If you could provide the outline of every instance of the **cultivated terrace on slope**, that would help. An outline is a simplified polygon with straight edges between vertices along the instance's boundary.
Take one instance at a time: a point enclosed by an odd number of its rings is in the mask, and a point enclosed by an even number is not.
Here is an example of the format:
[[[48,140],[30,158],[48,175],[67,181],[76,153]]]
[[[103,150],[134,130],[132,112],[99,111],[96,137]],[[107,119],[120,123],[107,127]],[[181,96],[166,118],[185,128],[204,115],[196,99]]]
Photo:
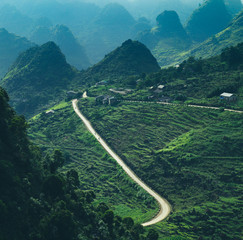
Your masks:
[[[79,107],[91,122],[96,130],[106,141],[136,173],[142,179],[171,203],[174,211],[167,221],[158,225],[161,236],[177,236],[193,239],[197,238],[210,239],[215,238],[222,239],[241,239],[243,217],[240,210],[243,205],[242,197],[243,192],[242,165],[242,147],[243,143],[242,120],[242,113],[228,113],[217,110],[199,109],[181,106],[169,106],[153,103],[136,103],[122,102],[115,106],[110,106],[97,104],[93,99],[80,101]]]

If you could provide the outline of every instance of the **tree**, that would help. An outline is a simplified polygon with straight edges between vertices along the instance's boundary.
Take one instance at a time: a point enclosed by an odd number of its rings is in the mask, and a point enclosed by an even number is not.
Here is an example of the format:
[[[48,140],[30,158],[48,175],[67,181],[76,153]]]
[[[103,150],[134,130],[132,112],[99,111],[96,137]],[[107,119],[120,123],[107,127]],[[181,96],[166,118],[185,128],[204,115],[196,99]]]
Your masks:
[[[75,234],[75,223],[71,212],[65,209],[62,209],[58,211],[54,211],[50,217],[45,217],[41,222],[41,226],[43,233],[43,238],[41,239],[52,240],[72,240]]]
[[[103,221],[109,225],[110,227],[112,225],[114,217],[114,214],[112,210],[107,210],[104,215],[103,217]]]
[[[134,222],[132,218],[130,217],[125,217],[123,220],[123,222],[127,228],[127,229],[131,229],[134,225]]]
[[[53,159],[50,164],[50,171],[51,173],[55,173],[58,168],[63,166],[64,162],[64,158],[61,151],[56,149],[53,154],[53,158],[52,156]]]
[[[66,175],[68,189],[71,191],[76,189],[80,187],[80,183],[78,173],[76,170],[72,169],[68,171]]]
[[[63,191],[63,183],[62,179],[58,176],[54,175],[51,175],[44,181],[43,186],[43,191],[46,196],[53,198],[60,197],[62,196],[64,192]]]
[[[158,240],[159,236],[159,235],[154,229],[150,229],[149,231],[146,239],[149,240]]]

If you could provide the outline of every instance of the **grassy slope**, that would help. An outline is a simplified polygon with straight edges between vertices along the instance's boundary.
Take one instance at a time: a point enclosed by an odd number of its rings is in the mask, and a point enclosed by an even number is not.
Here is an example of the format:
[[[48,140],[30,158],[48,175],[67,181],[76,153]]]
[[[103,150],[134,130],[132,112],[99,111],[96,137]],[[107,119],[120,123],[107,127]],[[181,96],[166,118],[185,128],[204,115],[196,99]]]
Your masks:
[[[242,148],[243,144],[242,131],[242,115],[231,113],[182,107],[163,106],[154,104],[145,104],[141,105],[125,103],[116,107],[96,106],[90,102],[81,101],[80,106],[91,121],[95,128],[135,171],[144,180],[156,190],[168,199],[173,206],[174,212],[166,222],[158,225],[161,236],[181,236],[191,239],[202,236],[206,239],[212,239],[212,235],[221,239],[241,239],[243,217],[240,209],[243,203],[242,195],[243,191],[242,180]]]
[[[74,112],[70,103],[63,102],[53,108],[56,114],[50,115],[43,113],[36,116],[29,121],[30,128],[29,131],[29,137],[44,150],[48,152],[56,148],[62,150],[67,160],[63,170],[64,172],[72,168],[76,169],[79,173],[82,189],[87,190],[94,190],[97,197],[97,204],[102,201],[108,204],[113,209],[115,213],[120,213],[121,217],[131,216],[135,221],[140,223],[151,218],[157,211],[157,206],[153,199],[127,177],[113,159],[107,155],[103,149],[86,129],[79,118]]]

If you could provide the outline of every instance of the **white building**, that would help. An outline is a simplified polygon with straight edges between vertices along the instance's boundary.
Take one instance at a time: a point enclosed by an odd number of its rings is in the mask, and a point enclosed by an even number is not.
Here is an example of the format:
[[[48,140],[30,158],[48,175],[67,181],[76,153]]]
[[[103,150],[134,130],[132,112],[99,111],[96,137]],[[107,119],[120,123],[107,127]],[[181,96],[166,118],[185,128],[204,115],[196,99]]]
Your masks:
[[[225,93],[220,94],[220,98],[227,101],[234,101],[238,98],[232,93],[228,93],[224,92]]]

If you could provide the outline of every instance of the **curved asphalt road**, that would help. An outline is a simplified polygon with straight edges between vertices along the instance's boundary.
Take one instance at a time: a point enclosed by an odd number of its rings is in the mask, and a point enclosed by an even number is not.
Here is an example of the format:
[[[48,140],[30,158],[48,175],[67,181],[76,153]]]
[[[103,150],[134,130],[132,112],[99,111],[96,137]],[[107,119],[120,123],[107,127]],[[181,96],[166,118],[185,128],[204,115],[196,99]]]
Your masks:
[[[142,224],[144,226],[149,226],[157,223],[165,219],[170,213],[171,209],[169,203],[158,194],[154,191],[140,179],[139,179],[133,171],[129,168],[117,154],[113,151],[111,149],[105,142],[98,134],[94,129],[91,124],[83,115],[78,108],[78,104],[77,106],[78,101],[77,99],[73,99],[72,102],[73,107],[76,113],[81,119],[83,121],[87,128],[95,137],[103,147],[117,162],[129,176],[131,178],[146,191],[153,197],[154,197],[159,204],[160,206],[160,210],[158,214],[152,219],[149,221]]]

